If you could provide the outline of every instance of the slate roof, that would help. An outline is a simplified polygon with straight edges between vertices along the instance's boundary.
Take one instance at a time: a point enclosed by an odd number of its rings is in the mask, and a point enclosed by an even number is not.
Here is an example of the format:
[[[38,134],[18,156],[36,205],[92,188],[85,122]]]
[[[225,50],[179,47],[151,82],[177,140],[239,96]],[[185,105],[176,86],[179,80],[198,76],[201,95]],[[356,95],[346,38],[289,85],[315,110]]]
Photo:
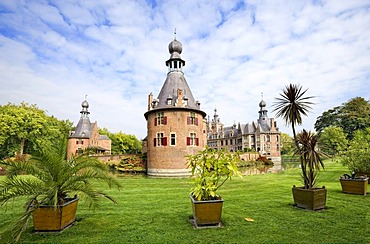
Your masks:
[[[200,103],[194,99],[194,97],[186,80],[182,71],[182,66],[185,66],[185,61],[181,59],[182,45],[180,42],[175,39],[169,45],[170,59],[165,62],[168,67],[172,62],[181,62],[181,68],[170,70],[168,73],[165,81],[157,98],[158,103],[152,110],[176,108],[177,109],[191,109],[201,112],[205,117],[206,113],[200,110]],[[187,98],[187,105],[181,106],[176,106],[175,104],[178,97],[178,90],[181,89],[183,98]],[[172,99],[172,103],[168,105],[168,99]],[[150,112],[149,110],[146,114]]]
[[[199,110],[199,107],[198,107],[188,84],[182,72],[169,72],[160,92],[157,99],[159,100],[158,106],[155,108],[162,108],[167,107],[174,106],[175,102],[172,103],[172,105],[167,105],[167,98],[170,97],[172,98],[172,101],[176,101],[177,97],[177,90],[180,89],[183,91],[183,97],[189,98],[188,99],[188,105],[184,107]]]
[[[94,125],[94,123],[91,123],[89,117],[84,117],[82,116],[79,121],[73,133],[71,134],[70,134],[69,138],[90,138],[92,128]]]

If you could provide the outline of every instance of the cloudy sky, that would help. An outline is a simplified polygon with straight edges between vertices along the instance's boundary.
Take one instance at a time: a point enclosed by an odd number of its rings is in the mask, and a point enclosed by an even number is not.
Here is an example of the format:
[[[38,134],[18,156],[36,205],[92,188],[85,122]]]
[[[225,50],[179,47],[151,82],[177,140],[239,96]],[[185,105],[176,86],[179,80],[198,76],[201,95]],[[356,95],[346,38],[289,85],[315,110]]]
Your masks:
[[[146,121],[143,115],[147,109],[147,97],[150,92],[157,96],[168,73],[164,62],[169,59],[168,44],[173,40],[175,27],[177,31],[176,37],[183,45],[182,58],[187,62],[183,70],[195,98],[201,102],[201,109],[212,117],[216,108],[222,122],[227,126],[235,122],[247,123],[257,119],[262,91],[270,117],[274,116],[272,105],[284,87],[290,83],[300,84],[308,90],[306,94],[315,96],[312,113],[304,119],[303,128],[312,129],[317,117],[327,110],[357,96],[370,99],[370,2],[366,0],[320,0],[302,1],[290,0],[203,1],[107,0],[103,1],[87,0],[75,1],[1,0],[0,5],[0,104],[27,102],[33,104],[60,119],[67,119],[77,124],[82,102],[87,94],[92,121],[98,121],[98,126],[107,128],[112,132],[122,132],[136,135],[140,140],[146,136]],[[290,133],[290,129],[279,119],[280,131]]]

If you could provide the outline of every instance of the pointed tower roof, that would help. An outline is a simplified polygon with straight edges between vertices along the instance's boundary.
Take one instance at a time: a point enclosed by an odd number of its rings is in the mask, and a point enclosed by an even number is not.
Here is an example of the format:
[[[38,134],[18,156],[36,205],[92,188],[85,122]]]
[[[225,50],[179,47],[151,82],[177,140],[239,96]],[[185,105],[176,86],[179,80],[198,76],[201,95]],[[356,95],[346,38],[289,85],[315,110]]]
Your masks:
[[[90,122],[89,116],[90,112],[88,111],[89,105],[85,96],[85,100],[82,102],[81,107],[82,105],[82,110],[80,111],[81,115],[80,119],[76,127],[74,132],[69,135],[69,138],[90,138],[91,129],[93,125],[94,124]]]
[[[267,104],[266,103],[263,99],[263,93],[261,93],[261,102],[259,103],[260,111],[258,112],[259,114],[259,121],[258,119],[259,124],[266,124],[268,119],[267,112],[267,110],[265,108]]]
[[[177,40],[175,35],[174,40],[170,42],[168,48],[170,55],[170,57],[165,63],[168,68],[168,71],[166,79],[157,98],[153,100],[153,106],[150,105],[150,109],[145,115],[152,110],[178,108],[195,110],[202,113],[206,117],[206,113],[200,110],[200,103],[194,99],[193,95],[187,82],[181,67],[185,66],[185,61],[181,59],[182,48],[182,44]]]

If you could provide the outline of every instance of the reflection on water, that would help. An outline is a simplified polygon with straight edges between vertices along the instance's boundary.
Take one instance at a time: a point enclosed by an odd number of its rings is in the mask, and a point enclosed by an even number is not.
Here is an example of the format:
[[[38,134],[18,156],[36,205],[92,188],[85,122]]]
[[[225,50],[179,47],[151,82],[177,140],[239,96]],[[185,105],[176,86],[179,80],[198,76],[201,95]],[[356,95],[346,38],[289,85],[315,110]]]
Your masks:
[[[293,162],[295,163],[289,162],[291,163],[283,162],[274,162],[274,165],[258,165],[243,167],[239,167],[239,171],[244,175],[267,174],[265,173],[277,173],[286,170],[299,167],[299,163]]]

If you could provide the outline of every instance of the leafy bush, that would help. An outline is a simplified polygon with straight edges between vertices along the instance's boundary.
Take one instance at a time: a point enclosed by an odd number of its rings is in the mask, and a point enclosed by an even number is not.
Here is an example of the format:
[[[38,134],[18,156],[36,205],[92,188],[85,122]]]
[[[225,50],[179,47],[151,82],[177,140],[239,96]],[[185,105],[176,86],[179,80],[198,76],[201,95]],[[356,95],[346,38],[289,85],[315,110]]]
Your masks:
[[[341,158],[342,164],[348,167],[351,172],[362,173],[366,173],[370,172],[370,128],[363,130],[357,130],[354,134],[354,138],[350,141],[348,149],[344,153]]]
[[[195,176],[194,181],[194,187],[191,188],[191,194],[195,200],[200,201],[205,201],[219,198],[216,192],[227,180],[236,175],[240,176],[241,175],[236,164],[240,161],[239,154],[226,151],[225,149],[219,151],[206,147],[205,149],[192,156],[188,156],[187,167],[191,169],[192,176]]]

